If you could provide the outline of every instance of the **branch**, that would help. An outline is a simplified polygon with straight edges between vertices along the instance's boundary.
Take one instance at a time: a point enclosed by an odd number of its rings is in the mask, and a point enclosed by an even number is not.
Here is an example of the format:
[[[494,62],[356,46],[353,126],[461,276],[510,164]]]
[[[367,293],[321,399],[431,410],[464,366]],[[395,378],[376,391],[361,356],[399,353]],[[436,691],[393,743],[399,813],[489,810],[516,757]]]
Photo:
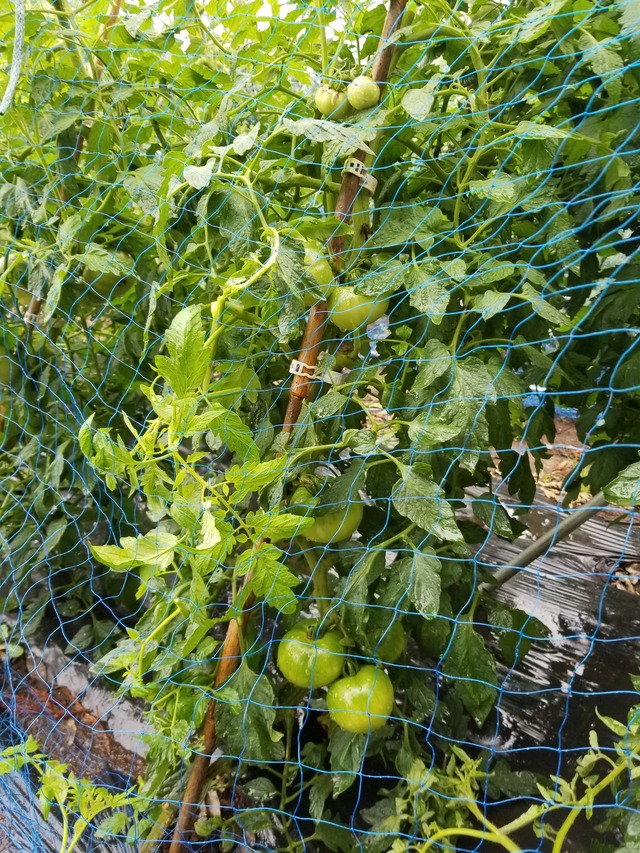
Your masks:
[[[323,331],[327,316],[326,304],[323,300],[311,308],[301,347],[300,360],[312,372],[316,365],[320,348],[322,344]],[[283,432],[291,433],[299,417],[303,402],[308,396],[313,379],[308,376],[294,374],[291,384],[289,401],[284,419]]]
[[[215,719],[216,699],[212,696],[208,705],[203,730],[203,748],[195,756],[181,802],[179,816],[168,853],[188,853],[191,849],[189,841],[197,815],[197,810],[202,800],[202,793],[216,743],[216,723]],[[237,619],[232,619],[229,623],[222,649],[220,662],[214,682],[214,689],[223,685],[235,671],[242,657],[240,645],[241,627]],[[247,612],[253,604],[254,597],[251,593],[244,606],[243,613]],[[251,573],[245,576],[243,587],[247,584]]]

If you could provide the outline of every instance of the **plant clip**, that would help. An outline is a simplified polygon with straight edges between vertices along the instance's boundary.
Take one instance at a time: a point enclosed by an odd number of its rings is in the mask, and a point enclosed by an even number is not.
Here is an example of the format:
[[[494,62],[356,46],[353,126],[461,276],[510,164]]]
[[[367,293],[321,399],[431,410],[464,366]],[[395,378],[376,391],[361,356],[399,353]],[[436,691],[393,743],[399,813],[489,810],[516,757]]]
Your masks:
[[[310,379],[316,379],[316,368],[298,360],[294,359],[291,362],[289,369],[289,373],[297,376],[301,376]]]
[[[349,158],[346,162],[342,170],[342,176],[346,173],[354,175],[359,179],[361,186],[371,194],[374,195],[378,183],[377,179],[372,176],[367,168],[361,161],[356,158]]]
[[[32,313],[31,311],[27,310],[23,316],[23,320],[26,325],[32,325],[36,324],[39,318],[39,313]]]

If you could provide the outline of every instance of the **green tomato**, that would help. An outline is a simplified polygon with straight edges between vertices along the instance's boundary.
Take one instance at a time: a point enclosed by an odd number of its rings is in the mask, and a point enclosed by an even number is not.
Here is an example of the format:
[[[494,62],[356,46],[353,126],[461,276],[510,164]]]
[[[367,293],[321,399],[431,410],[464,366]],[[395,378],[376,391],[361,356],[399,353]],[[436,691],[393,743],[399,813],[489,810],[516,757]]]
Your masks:
[[[332,288],[327,298],[328,307],[331,321],[342,331],[352,331],[372,323],[387,312],[390,300],[358,295],[350,286],[341,286]]]
[[[333,271],[328,261],[318,252],[308,247],[305,252],[305,264],[307,268],[307,272],[314,278],[318,285],[316,291],[311,289],[305,290],[304,296],[304,300],[306,307],[310,307],[318,302],[318,291],[325,300],[334,280]]]
[[[311,542],[319,544],[327,544],[348,540],[356,530],[363,519],[363,504],[356,502],[349,502],[325,514],[313,517],[313,512],[308,513],[313,519],[312,525],[303,531],[302,535]],[[318,502],[305,487],[299,487],[293,494],[289,502],[291,510],[299,513],[301,509],[312,509]]]
[[[333,112],[340,97],[339,93],[327,85],[323,85],[315,92],[315,106],[322,115],[329,115]]]
[[[315,104],[317,109],[323,116],[327,116],[335,120],[341,120],[350,110],[350,104],[346,94],[338,92],[327,85],[323,85],[316,91],[315,98]]]
[[[336,629],[331,629],[322,636],[314,639],[315,628],[313,620],[305,620],[300,622],[284,635],[279,645],[277,657],[278,667],[285,679],[295,686],[311,690],[332,684],[342,673],[345,657],[340,632]]]
[[[394,705],[394,692],[392,682],[383,670],[373,665],[365,665],[353,676],[346,677],[334,682],[330,687],[327,694],[327,706],[331,719],[343,730],[354,733],[361,734],[381,728],[392,713]]]
[[[333,284],[334,278],[333,271],[328,261],[316,252],[311,249],[307,249],[305,253],[305,264],[309,273],[317,282],[323,292],[329,286]]]
[[[93,270],[85,266],[82,273],[82,280],[89,290],[86,292],[105,298],[109,298],[117,286],[126,284],[128,280],[128,276],[108,269],[101,271]],[[115,260],[119,262],[128,269],[132,269],[135,263],[133,258],[121,249],[115,252]]]
[[[352,534],[356,531],[363,518],[363,505],[359,503],[349,503],[333,512],[314,518],[313,525],[305,530],[303,534],[306,539],[317,544],[326,544],[344,541],[351,538]]]
[[[376,657],[381,661],[387,663],[394,663],[399,659],[405,650],[407,639],[406,633],[400,621],[395,620],[380,640],[374,647]]]
[[[21,368],[15,356],[3,342],[0,342],[0,388],[4,387],[8,388],[12,387],[15,389],[18,384],[21,372]]]
[[[350,104],[354,109],[359,110],[371,108],[377,104],[380,98],[381,91],[379,86],[368,75],[362,75],[355,78],[349,85],[347,89],[347,97]]]

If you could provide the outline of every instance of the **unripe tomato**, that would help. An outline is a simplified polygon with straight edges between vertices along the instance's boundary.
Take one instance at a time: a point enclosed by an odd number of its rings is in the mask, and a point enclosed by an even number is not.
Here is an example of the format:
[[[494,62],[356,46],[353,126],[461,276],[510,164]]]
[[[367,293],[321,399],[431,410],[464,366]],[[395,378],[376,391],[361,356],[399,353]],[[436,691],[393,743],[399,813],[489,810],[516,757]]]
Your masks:
[[[11,385],[11,379],[13,367],[11,357],[3,343],[0,343],[0,386],[7,387]]]
[[[377,104],[380,98],[380,87],[368,75],[362,75],[355,78],[349,85],[347,89],[347,97],[350,104],[354,109],[359,110],[371,108]]]
[[[341,331],[352,331],[372,323],[387,312],[390,300],[358,295],[350,286],[340,286],[332,288],[327,298],[327,302],[331,320]]]
[[[401,656],[405,649],[407,640],[406,633],[400,621],[395,620],[380,640],[375,646],[375,656],[381,661],[387,663],[395,663]]]
[[[349,539],[357,529],[363,518],[363,505],[359,503],[349,503],[333,512],[318,516],[314,520],[313,525],[304,531],[304,535],[309,541],[320,544],[326,544],[343,541]]]
[[[7,331],[5,340],[0,339],[0,389],[5,388],[13,388],[15,391],[19,386],[22,375],[22,368],[18,360],[16,353],[17,340],[11,332]]]
[[[334,278],[333,271],[328,261],[318,253],[311,249],[305,250],[305,264],[307,267],[307,271],[311,274],[318,284],[323,293],[327,287],[333,284]]]
[[[315,98],[315,103],[316,107],[321,114],[335,120],[341,120],[350,110],[351,106],[345,93],[339,93],[327,85],[323,85],[316,91]]]
[[[110,297],[117,285],[124,285],[128,280],[128,276],[108,269],[101,271],[92,270],[87,266],[85,266],[82,273],[82,280],[92,293],[100,296],[106,298]],[[124,251],[118,250],[115,254],[115,260],[120,262],[127,268],[133,268],[134,264],[134,259]]]
[[[325,514],[313,517],[313,524],[303,531],[303,536],[311,542],[319,544],[326,544],[348,540],[356,530],[363,519],[363,504],[356,502],[349,502]],[[313,508],[316,503],[315,499],[305,488],[301,487],[294,492],[289,503],[290,508],[299,510],[303,507]]]
[[[331,629],[322,636],[314,638],[315,629],[313,620],[302,620],[284,635],[279,645],[277,657],[278,667],[285,678],[293,685],[311,690],[332,684],[342,673],[345,657],[340,632],[336,629]]]
[[[330,115],[334,110],[340,98],[339,93],[327,85],[323,85],[315,92],[315,106],[322,115]]]
[[[390,716],[394,706],[394,694],[392,682],[383,670],[373,665],[365,665],[353,676],[346,677],[334,682],[330,687],[327,694],[327,706],[331,719],[343,730],[354,733],[361,734],[381,728]]]

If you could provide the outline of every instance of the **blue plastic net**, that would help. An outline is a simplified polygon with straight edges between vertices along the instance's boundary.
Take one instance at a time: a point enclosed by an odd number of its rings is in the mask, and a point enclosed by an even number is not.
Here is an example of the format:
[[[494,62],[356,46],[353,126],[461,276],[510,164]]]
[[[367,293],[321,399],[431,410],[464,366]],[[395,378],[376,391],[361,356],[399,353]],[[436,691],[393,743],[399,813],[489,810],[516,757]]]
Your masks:
[[[640,488],[639,205],[640,6],[634,2],[285,3],[18,1],[0,14],[0,288],[0,551],[0,711],[0,850],[228,850],[426,852],[448,850],[628,853],[639,845],[636,581],[640,559],[636,507]]]

